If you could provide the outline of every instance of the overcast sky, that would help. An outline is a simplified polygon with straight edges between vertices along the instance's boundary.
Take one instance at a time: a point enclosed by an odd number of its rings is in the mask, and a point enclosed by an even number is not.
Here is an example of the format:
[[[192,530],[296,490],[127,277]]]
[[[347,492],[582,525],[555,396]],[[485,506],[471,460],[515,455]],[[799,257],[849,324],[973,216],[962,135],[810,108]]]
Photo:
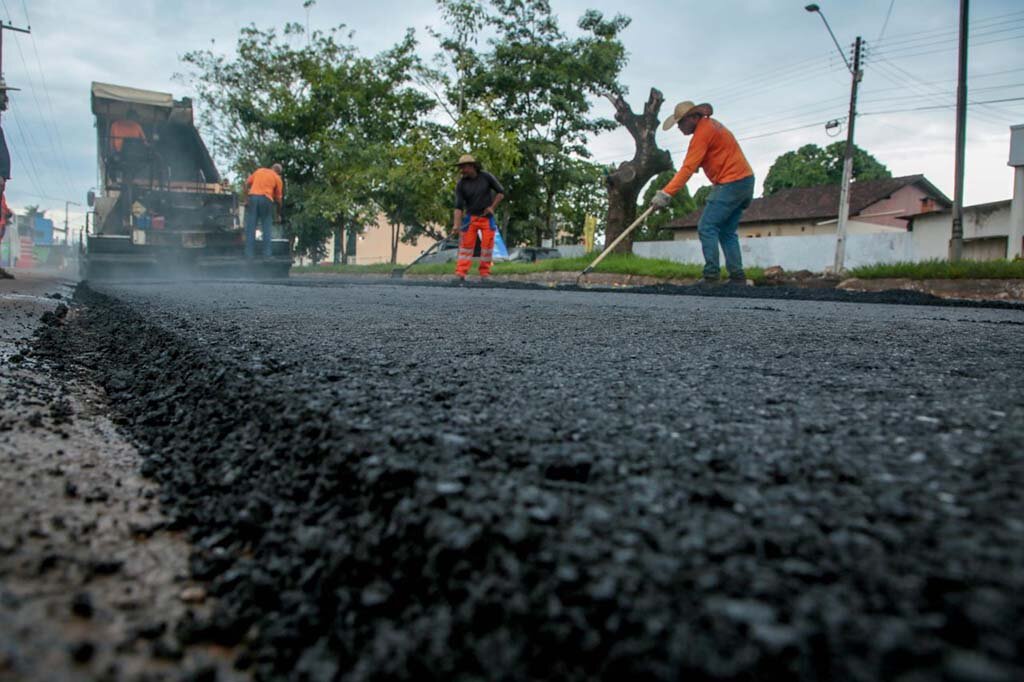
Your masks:
[[[7,84],[17,88],[2,122],[15,164],[7,196],[15,210],[38,203],[62,221],[66,199],[83,203],[85,192],[96,183],[96,139],[89,104],[89,83],[100,81],[171,92],[178,97],[193,94],[172,76],[182,70],[180,55],[205,46],[231,53],[241,26],[272,27],[307,19],[301,0],[249,0],[245,2],[206,0],[77,0],[0,0],[3,17],[18,26],[32,25],[32,37],[5,31],[3,63]],[[713,102],[719,120],[736,132],[760,182],[777,155],[811,142],[822,145],[845,138],[845,128],[830,137],[823,122],[846,116],[850,79],[820,18],[803,10],[805,0],[632,0],[550,0],[566,28],[571,28],[586,8],[625,13],[634,20],[622,37],[631,58],[622,75],[635,109],[641,107],[651,85],[662,89],[670,104],[683,99]],[[859,34],[869,45],[857,124],[857,142],[898,175],[921,173],[952,197],[957,0],[820,0],[820,4],[844,48]],[[975,0],[971,4],[970,99],[979,102],[1024,98],[1024,5],[1018,0]],[[435,51],[424,27],[442,27],[433,0],[389,0],[384,11],[375,3],[321,0],[308,15],[313,29],[327,29],[343,23],[355,31],[355,44],[369,55],[397,42],[409,26],[417,29],[425,56]],[[968,119],[966,202],[972,204],[1010,198],[1013,175],[1007,164],[1010,125],[1024,122],[1023,100],[972,106]],[[597,162],[619,162],[632,155],[631,140],[623,130],[596,138],[590,146]],[[660,134],[660,141],[680,163],[688,141],[676,130]],[[84,209],[71,206],[71,225],[81,225]],[[598,102],[598,110],[610,116],[610,104]],[[705,180],[699,175],[691,184],[691,192]]]

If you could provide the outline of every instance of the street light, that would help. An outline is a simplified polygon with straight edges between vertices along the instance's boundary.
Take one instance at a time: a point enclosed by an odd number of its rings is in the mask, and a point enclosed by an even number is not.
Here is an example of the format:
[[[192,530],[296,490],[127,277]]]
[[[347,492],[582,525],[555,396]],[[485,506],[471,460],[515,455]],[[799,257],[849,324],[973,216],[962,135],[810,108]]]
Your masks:
[[[816,13],[820,16],[826,27],[847,67],[848,70],[852,72],[853,68],[850,63],[840,45],[826,18],[820,8],[817,4],[812,3],[805,6],[805,11],[812,13]]]
[[[844,269],[846,236],[849,213],[849,191],[852,178],[855,122],[858,85],[862,77],[861,65],[862,47],[862,38],[857,36],[854,46],[854,59],[851,65],[819,6],[813,3],[805,6],[807,12],[816,13],[820,16],[842,57],[852,77],[850,104],[847,125],[847,138],[845,150],[837,222],[837,236],[835,257],[833,271],[836,276],[840,275]]]

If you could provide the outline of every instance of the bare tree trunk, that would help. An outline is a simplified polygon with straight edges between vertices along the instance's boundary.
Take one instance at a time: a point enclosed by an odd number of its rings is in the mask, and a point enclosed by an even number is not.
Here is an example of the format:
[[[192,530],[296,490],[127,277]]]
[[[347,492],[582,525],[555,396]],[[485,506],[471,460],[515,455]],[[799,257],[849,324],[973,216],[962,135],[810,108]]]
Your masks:
[[[339,264],[342,262],[343,252],[343,237],[344,231],[342,226],[339,225],[334,227],[333,234],[333,264]]]
[[[391,255],[390,264],[395,265],[397,261],[397,255],[400,232],[400,224],[396,223],[391,223]]]
[[[609,244],[625,230],[637,216],[637,199],[641,190],[652,177],[672,168],[671,157],[668,151],[658,148],[655,137],[660,124],[659,112],[665,98],[659,90],[652,88],[642,114],[636,114],[620,94],[606,95],[616,108],[615,119],[627,129],[635,141],[636,149],[632,160],[624,162],[613,172],[608,175],[607,182],[609,204],[605,243]],[[629,237],[619,244],[615,253],[632,253],[632,238]]]

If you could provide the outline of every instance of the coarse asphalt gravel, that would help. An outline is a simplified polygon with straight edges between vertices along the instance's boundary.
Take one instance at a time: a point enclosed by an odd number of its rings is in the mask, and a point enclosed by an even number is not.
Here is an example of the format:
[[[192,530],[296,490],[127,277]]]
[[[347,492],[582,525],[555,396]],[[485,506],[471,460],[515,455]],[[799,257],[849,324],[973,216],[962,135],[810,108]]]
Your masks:
[[[252,667],[258,679],[361,680],[580,680],[593,679],[1014,680],[1024,675],[1024,311],[1010,310],[496,288],[291,283],[104,286],[78,291],[82,311],[42,334],[36,352],[89,367],[146,458],[144,472],[160,482],[165,510],[196,544],[190,570],[222,598],[216,616],[187,623],[178,636],[242,644],[241,667]]]

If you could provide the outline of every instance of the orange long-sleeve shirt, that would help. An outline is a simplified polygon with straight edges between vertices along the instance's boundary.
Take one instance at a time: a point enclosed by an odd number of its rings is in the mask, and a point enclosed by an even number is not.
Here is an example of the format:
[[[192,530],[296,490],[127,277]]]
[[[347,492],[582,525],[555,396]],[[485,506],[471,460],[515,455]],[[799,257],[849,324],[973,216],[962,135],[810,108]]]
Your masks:
[[[267,168],[260,168],[253,172],[246,181],[249,195],[261,195],[266,197],[277,203],[281,203],[283,195],[283,183],[279,175],[271,169]]]
[[[123,119],[112,122],[110,130],[111,144],[112,149],[118,152],[122,151],[124,140],[129,139],[139,139],[145,141],[146,137],[142,127],[138,122],[128,119]]]
[[[731,132],[718,121],[710,118],[702,118],[698,123],[693,135],[682,166],[673,178],[662,190],[668,194],[673,196],[683,188],[698,168],[702,168],[710,181],[715,184],[722,184],[737,181],[753,175],[752,169]]]

